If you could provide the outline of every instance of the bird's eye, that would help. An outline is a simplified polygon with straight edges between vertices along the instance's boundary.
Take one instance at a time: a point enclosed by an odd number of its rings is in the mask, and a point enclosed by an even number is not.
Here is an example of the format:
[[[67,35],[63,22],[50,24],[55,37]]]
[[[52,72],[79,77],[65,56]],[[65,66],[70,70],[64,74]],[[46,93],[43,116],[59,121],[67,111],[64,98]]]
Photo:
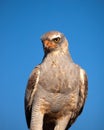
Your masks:
[[[56,44],[57,43],[60,41],[60,37],[56,37],[58,38],[54,38],[53,40]]]

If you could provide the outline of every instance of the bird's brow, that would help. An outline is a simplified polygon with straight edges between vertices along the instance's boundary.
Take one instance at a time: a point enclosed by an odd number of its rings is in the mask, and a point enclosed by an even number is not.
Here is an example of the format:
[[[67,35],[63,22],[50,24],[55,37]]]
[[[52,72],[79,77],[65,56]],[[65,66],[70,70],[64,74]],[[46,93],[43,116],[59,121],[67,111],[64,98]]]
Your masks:
[[[59,35],[52,35],[54,36],[50,37],[50,40],[57,38],[61,38],[61,36]]]

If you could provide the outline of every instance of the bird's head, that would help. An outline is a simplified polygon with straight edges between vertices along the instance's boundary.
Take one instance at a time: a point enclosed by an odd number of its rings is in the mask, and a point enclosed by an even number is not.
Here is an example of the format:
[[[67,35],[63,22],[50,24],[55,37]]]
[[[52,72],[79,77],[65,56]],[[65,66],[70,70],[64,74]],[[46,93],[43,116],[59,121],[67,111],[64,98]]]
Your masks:
[[[41,41],[42,41],[44,50],[46,54],[53,51],[63,51],[64,53],[68,51],[68,44],[67,40],[63,34],[57,31],[52,31],[48,32],[43,35],[42,34]]]

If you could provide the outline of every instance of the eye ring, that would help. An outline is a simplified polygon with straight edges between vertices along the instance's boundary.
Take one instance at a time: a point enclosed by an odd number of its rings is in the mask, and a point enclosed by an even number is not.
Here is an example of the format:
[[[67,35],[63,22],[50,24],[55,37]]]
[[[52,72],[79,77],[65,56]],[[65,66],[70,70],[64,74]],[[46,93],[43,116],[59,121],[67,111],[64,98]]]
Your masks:
[[[57,37],[52,40],[56,43],[58,43],[60,41],[60,37]]]

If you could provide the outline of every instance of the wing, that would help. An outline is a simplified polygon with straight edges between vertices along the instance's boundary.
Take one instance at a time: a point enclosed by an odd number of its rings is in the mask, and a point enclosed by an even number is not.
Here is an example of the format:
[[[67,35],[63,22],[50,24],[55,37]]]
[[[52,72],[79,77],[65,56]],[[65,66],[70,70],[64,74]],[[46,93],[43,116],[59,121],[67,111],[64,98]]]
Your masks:
[[[76,119],[81,113],[83,109],[87,95],[88,89],[88,81],[87,76],[84,70],[82,69],[80,69],[79,85],[79,95],[77,96],[79,96],[78,100],[77,107],[76,111],[73,112],[71,116],[71,119],[70,119],[68,124],[66,130],[68,130],[68,128],[70,128],[73,123],[74,123]]]
[[[37,89],[38,81],[39,81],[40,69],[38,65],[32,72],[28,81],[26,90],[25,95],[25,114],[28,127],[29,128],[30,128],[31,114],[32,104],[35,93]]]
[[[77,114],[80,115],[83,109],[85,103],[86,97],[87,99],[88,87],[88,81],[86,73],[83,69],[80,69],[80,78],[79,91],[79,97],[78,104],[77,108],[78,106],[77,110]]]

